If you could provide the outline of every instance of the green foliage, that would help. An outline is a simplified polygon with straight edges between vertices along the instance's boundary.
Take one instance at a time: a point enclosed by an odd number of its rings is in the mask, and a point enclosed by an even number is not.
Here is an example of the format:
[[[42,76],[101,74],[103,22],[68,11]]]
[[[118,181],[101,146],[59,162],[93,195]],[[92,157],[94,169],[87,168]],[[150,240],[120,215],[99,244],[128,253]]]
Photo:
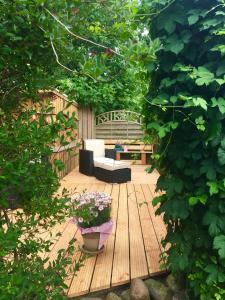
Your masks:
[[[75,116],[66,116],[61,112],[47,121],[45,116],[52,113],[51,108],[44,109],[39,113],[34,109],[29,110],[22,104],[28,99],[38,100],[38,90],[59,86],[74,99],[84,105],[92,103],[97,111],[120,108],[137,107],[147,89],[146,69],[151,71],[154,66],[155,54],[160,48],[159,40],[152,41],[147,37],[141,36],[145,25],[139,24],[138,9],[140,5],[139,1],[110,1],[24,0],[8,1],[2,0],[0,8],[0,30],[1,34],[0,61],[0,299],[63,299],[64,281],[66,266],[71,262],[70,255],[73,251],[72,242],[66,254],[62,251],[54,262],[50,262],[48,258],[43,258],[44,253],[49,254],[52,245],[51,236],[46,239],[46,234],[52,226],[62,222],[71,212],[68,205],[69,197],[67,193],[56,195],[60,183],[55,170],[62,170],[64,166],[60,160],[53,159],[53,164],[49,164],[55,144],[65,146],[74,139],[72,133],[75,126]],[[222,48],[215,49],[216,54]],[[74,268],[80,267],[78,262]],[[15,210],[16,206],[22,209]],[[220,68],[219,73],[224,71]]]
[[[145,12],[152,14],[150,25],[152,39],[159,38],[162,44],[162,50],[158,52],[155,69],[152,73],[148,97],[145,107],[145,111],[148,131],[156,133],[160,139],[155,161],[155,167],[160,171],[160,177],[157,184],[157,189],[165,191],[163,195],[157,198],[154,202],[161,204],[156,213],[163,214],[168,229],[168,233],[163,243],[170,245],[166,255],[167,266],[174,272],[184,272],[189,280],[190,294],[191,299],[195,298],[203,300],[224,299],[225,291],[225,220],[224,216],[225,210],[225,116],[225,67],[224,50],[225,2],[220,0],[208,1],[190,1],[179,0],[175,1],[152,1],[152,3],[144,3]]]
[[[48,256],[44,257],[43,253],[49,254],[52,244],[51,235],[47,238],[46,233],[55,225],[64,221],[69,214],[69,209],[68,205],[69,197],[67,193],[56,195],[59,185],[59,180],[55,170],[61,170],[61,162],[54,160],[53,147],[55,143],[61,140],[62,133],[71,132],[77,127],[73,116],[66,116],[61,112],[47,120],[45,116],[52,112],[52,107],[42,108],[38,113],[34,110],[19,111],[13,114],[1,112],[0,125],[0,299],[63,299],[64,279],[66,275],[65,269],[67,265],[71,263],[71,256],[74,250],[73,241],[69,247],[67,257],[62,250],[55,261],[50,262]],[[52,167],[49,160],[53,157],[56,169]],[[64,140],[64,145],[69,143],[74,137]],[[18,207],[22,209],[14,210]],[[74,267],[78,268],[79,264]]]
[[[130,1],[108,1],[102,5],[101,3],[89,1],[84,3],[77,1],[77,7],[76,19],[70,17],[69,22],[74,32],[78,32],[83,36],[104,46],[105,48],[89,43],[84,44],[80,41],[73,41],[72,46],[75,50],[73,56],[68,59],[65,54],[62,54],[62,59],[72,70],[76,69],[77,72],[68,73],[58,79],[57,88],[59,89],[83,106],[91,105],[97,113],[100,113],[111,110],[132,108],[132,110],[138,110],[148,88],[148,81],[146,69],[152,68],[151,62],[155,59],[155,53],[160,46],[156,39],[153,46],[149,47],[149,38],[142,35],[144,28],[142,23],[138,22],[138,2],[134,0]],[[82,25],[85,18],[85,26]],[[116,50],[117,54],[112,51]]]

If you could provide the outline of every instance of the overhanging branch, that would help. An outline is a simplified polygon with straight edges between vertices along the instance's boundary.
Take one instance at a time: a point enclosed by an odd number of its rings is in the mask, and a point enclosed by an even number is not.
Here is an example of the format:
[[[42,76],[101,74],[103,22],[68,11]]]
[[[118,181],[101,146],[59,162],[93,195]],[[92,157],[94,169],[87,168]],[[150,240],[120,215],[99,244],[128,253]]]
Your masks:
[[[53,19],[61,25],[68,33],[76,38],[91,44],[99,47],[105,49],[110,49],[111,52],[121,57],[123,57],[124,56],[120,54],[114,50],[108,47],[103,45],[90,40],[81,36],[76,34],[73,32],[60,20],[52,13],[46,8],[44,8],[48,13],[49,14],[51,15]]]

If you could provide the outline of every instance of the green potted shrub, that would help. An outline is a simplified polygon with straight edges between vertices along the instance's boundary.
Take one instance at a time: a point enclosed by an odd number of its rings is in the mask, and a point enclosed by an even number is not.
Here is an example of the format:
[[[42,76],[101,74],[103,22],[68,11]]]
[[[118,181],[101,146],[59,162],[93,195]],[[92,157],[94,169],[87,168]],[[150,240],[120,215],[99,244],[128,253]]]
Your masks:
[[[91,254],[96,254],[102,252],[104,248],[104,244],[112,230],[113,223],[110,217],[110,214],[112,198],[108,194],[101,192],[87,192],[82,194],[76,194],[71,198],[72,204],[72,213],[74,217],[73,220],[77,225],[82,235],[83,239],[83,244],[82,248],[83,252]]]

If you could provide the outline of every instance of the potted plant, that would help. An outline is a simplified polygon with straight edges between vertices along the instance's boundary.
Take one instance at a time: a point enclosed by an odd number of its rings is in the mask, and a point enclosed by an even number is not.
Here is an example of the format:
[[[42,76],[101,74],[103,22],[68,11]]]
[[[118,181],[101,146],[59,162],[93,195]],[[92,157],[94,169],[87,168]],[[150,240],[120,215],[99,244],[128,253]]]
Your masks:
[[[72,213],[74,217],[73,219],[77,225],[82,235],[84,244],[83,243],[82,250],[85,252],[91,254],[96,254],[102,252],[104,248],[104,243],[107,239],[112,230],[113,224],[112,220],[110,218],[110,214],[112,198],[108,194],[101,192],[86,192],[82,194],[76,194],[71,198],[72,202]]]

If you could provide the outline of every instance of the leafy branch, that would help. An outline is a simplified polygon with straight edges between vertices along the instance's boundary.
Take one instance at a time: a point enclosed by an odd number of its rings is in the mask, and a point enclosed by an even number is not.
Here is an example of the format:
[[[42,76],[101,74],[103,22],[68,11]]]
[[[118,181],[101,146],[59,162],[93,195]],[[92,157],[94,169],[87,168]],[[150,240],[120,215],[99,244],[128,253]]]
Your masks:
[[[69,29],[63,22],[46,8],[44,8],[52,17],[55,21],[61,25],[68,33],[78,39],[86,42],[96,46],[102,48],[106,50],[109,50],[109,48],[111,52],[121,57],[125,57],[124,56],[112,49],[108,47],[103,45],[90,40],[81,36],[76,34]]]

